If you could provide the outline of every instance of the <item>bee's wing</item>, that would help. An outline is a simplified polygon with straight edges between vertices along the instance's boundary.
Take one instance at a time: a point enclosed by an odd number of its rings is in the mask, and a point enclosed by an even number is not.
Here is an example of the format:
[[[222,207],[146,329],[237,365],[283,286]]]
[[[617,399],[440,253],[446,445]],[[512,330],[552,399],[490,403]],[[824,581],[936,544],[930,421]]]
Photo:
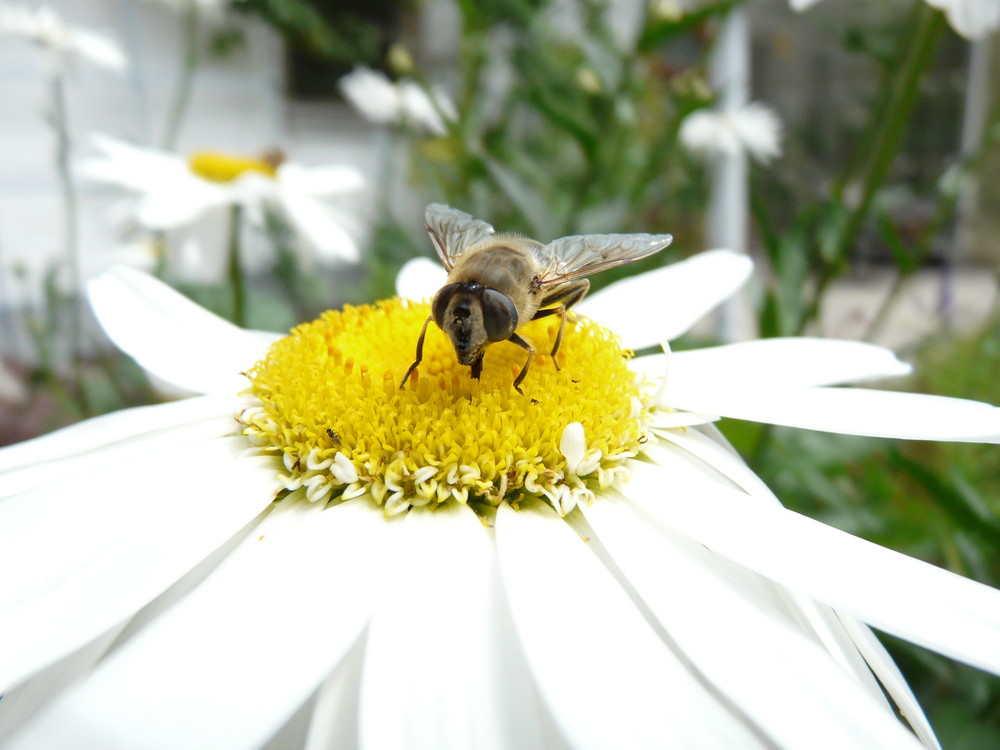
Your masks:
[[[454,260],[471,246],[493,234],[495,230],[491,225],[464,212],[439,203],[433,203],[428,205],[425,211],[425,225],[440,258],[449,272],[454,265]]]
[[[617,266],[629,263],[656,253],[669,245],[673,239],[671,234],[598,234],[594,235],[576,235],[560,238],[538,249],[535,255],[543,270],[539,276],[539,283],[546,285],[559,284],[590,275]]]

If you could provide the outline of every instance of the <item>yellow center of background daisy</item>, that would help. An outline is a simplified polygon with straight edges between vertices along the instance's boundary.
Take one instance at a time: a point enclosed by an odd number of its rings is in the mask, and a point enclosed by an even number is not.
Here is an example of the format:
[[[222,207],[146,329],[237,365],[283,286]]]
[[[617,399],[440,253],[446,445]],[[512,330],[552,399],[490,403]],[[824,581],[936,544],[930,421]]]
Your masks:
[[[452,500],[486,507],[528,496],[545,497],[562,513],[593,494],[592,487],[608,485],[625,473],[623,462],[636,454],[645,438],[645,413],[635,376],[626,365],[630,354],[612,333],[586,318],[568,319],[556,369],[549,355],[560,323],[557,315],[531,323],[519,332],[537,349],[520,395],[511,384],[525,362],[526,351],[508,342],[493,344],[486,351],[481,380],[471,379],[470,368],[459,364],[449,339],[433,322],[428,326],[421,365],[402,390],[398,383],[414,358],[417,339],[430,305],[392,299],[380,303],[327,312],[318,320],[298,326],[249,372],[251,403],[239,417],[254,444],[285,459],[287,489],[303,489],[312,501],[369,495],[391,515],[416,506],[440,504]]]
[[[247,172],[254,172],[272,178],[276,175],[277,169],[273,163],[260,159],[211,151],[199,151],[191,154],[188,161],[189,168],[197,175],[212,182],[225,183],[231,182]]]

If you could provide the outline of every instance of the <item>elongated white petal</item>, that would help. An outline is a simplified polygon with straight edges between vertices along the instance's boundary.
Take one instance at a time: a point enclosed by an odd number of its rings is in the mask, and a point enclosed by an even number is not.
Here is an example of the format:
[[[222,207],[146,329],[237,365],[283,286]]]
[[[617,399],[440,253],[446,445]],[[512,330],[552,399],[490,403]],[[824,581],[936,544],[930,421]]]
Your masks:
[[[398,296],[405,299],[420,300],[431,298],[444,284],[447,277],[447,273],[441,264],[427,258],[419,257],[407,261],[400,270],[396,279],[396,292]]]
[[[90,139],[102,155],[83,159],[75,165],[77,173],[82,177],[100,182],[109,183],[135,191],[146,192],[157,188],[164,183],[174,184],[190,176],[190,171],[182,159],[170,153],[138,146],[122,140],[101,134],[92,134]]]
[[[359,746],[359,699],[367,636],[363,634],[327,679],[318,693],[305,745],[305,750],[356,750]]]
[[[19,494],[31,490],[37,490],[49,484],[65,480],[74,476],[84,474],[93,476],[94,471],[102,468],[114,473],[120,466],[147,463],[164,450],[168,450],[180,445],[200,443],[211,439],[235,435],[237,431],[232,411],[229,415],[203,420],[134,437],[113,445],[105,445],[99,449],[68,457],[53,456],[42,466],[34,465],[4,473],[0,489],[0,497]]]
[[[131,269],[116,267],[89,283],[88,294],[94,311],[109,337],[144,368],[156,376],[176,386],[194,392],[218,392],[237,393],[248,385],[242,374],[266,354],[267,340],[278,340],[279,335],[244,331],[207,311],[158,280]]]
[[[621,335],[626,346],[637,349],[655,345],[663,341],[673,339],[689,330],[692,325],[738,290],[749,279],[753,266],[748,256],[720,249],[703,252],[684,261],[614,283],[586,298],[575,309]],[[656,300],[655,306],[648,309],[641,308],[640,300]]]
[[[928,4],[940,9],[945,13],[950,24],[954,30],[966,38],[972,40],[980,39],[1000,29],[1000,4],[992,0],[927,0]]]
[[[336,260],[350,262],[358,260],[360,253],[356,240],[346,231],[343,222],[338,221],[333,211],[305,192],[286,190],[281,193],[282,204],[289,217],[294,228],[310,241],[319,254],[320,259],[327,261]]]
[[[156,435],[160,431],[178,428],[182,429],[226,416],[232,416],[239,411],[239,401],[233,394],[197,397],[169,403],[128,409],[99,416],[35,438],[0,449],[0,496],[14,493],[7,483],[7,473],[20,472],[43,466],[47,467],[55,460],[71,459],[80,456],[98,457],[104,447]],[[43,475],[45,469],[37,471],[40,485],[49,479]]]
[[[661,639],[615,578],[590,549],[551,509],[538,507],[516,511],[502,504],[497,513],[496,537],[502,573],[518,633],[541,692],[560,729],[574,748],[734,747],[749,748],[761,746],[758,737],[729,706],[715,697]]]
[[[661,403],[665,406],[747,420],[844,434],[911,439],[986,442],[1000,442],[1000,408],[981,402],[928,395],[853,388],[801,387],[753,383],[745,384],[735,383],[725,389],[718,387],[718,382],[701,383],[690,380],[668,381],[661,395]]]
[[[738,385],[749,383],[772,383],[821,386],[908,375],[912,368],[900,360],[888,349],[862,342],[814,338],[771,338],[693,350],[672,352],[670,379],[699,382],[712,381],[726,388],[735,381]]]
[[[237,203],[237,193],[229,186],[214,184],[197,177],[191,173],[184,173],[169,181],[164,181],[151,190],[139,196],[136,212],[136,217],[140,224],[151,229],[166,230],[189,225],[209,211]]]
[[[873,697],[854,675],[846,672],[813,640],[812,633],[783,611],[781,605],[746,584],[747,571],[707,550],[699,544],[674,533],[655,530],[629,501],[608,495],[593,505],[581,508],[597,535],[657,617],[670,637],[698,671],[778,747],[809,747],[820,737],[833,748],[920,747],[910,732],[898,721],[882,697]],[[669,474],[663,472],[662,487],[670,487]]]
[[[738,487],[749,493],[754,502],[761,502],[767,504],[779,504],[778,500],[766,485],[735,451],[722,439],[714,439],[704,434],[701,430],[714,430],[714,425],[706,425],[695,429],[662,431],[657,435],[705,463],[698,473],[704,474],[706,466],[716,473],[721,483],[728,485]],[[646,445],[646,451],[654,460],[662,463],[670,457],[670,446]],[[683,474],[691,475],[692,469],[688,463],[679,462],[671,469]]]
[[[74,748],[143,747],[149,750],[203,747],[220,750],[261,747],[301,706],[350,649],[364,628],[382,586],[393,533],[380,511],[362,501],[352,501],[327,510],[307,502],[283,502],[204,584],[104,662],[81,686],[69,692],[27,729],[16,749],[57,747],[59,737],[74,737]]]
[[[351,166],[333,165],[307,167],[287,162],[278,167],[277,178],[283,189],[288,189],[316,196],[329,196],[357,192],[365,187],[365,179],[359,170]]]
[[[662,523],[694,539],[713,550],[776,581],[856,617],[880,629],[960,661],[1000,674],[1000,591],[860,539],[773,504],[754,503],[746,494],[723,487],[706,487],[697,498],[680,493],[663,493],[662,469],[636,463],[628,493],[652,522]]]
[[[936,748],[940,746],[927,718],[901,672],[886,649],[867,625],[840,612],[839,617],[854,647],[862,653],[867,663],[904,718],[927,747]]]
[[[696,543],[679,536],[656,532],[624,502],[609,499],[583,510],[602,541],[661,620],[668,633],[711,683],[749,715],[780,746],[796,747],[819,735],[829,739],[837,747],[863,747],[911,740],[878,693],[868,693],[858,674],[842,671],[840,664],[815,641],[813,631],[797,616],[787,616],[783,600],[769,597],[765,581],[754,584],[749,571],[715,556]]]
[[[491,534],[468,507],[455,504],[433,511],[414,509],[404,520],[400,543],[395,553],[399,564],[394,581],[377,609],[368,634],[361,699],[360,734],[362,747],[407,747],[464,750],[468,748],[549,748],[539,725],[537,697],[509,627],[509,615],[505,612]],[[411,561],[418,561],[426,573],[413,576]]]
[[[862,683],[867,683],[871,695],[881,699],[883,688],[871,680],[870,669],[883,680],[883,685],[905,714],[917,733],[928,747],[934,747],[936,741],[926,720],[891,659],[884,651],[858,645],[860,636],[868,635],[863,645],[874,639],[866,627],[803,596],[792,589],[781,589],[786,608],[795,613],[795,621],[808,626],[824,649],[846,670]],[[707,425],[697,429],[668,431],[660,434],[670,442],[647,445],[647,454],[669,474],[669,491],[697,494],[698,488],[706,479],[705,469],[710,467],[719,473],[714,477],[725,486],[738,486],[750,494],[744,497],[747,505],[779,506],[779,501],[762,481],[748,467],[713,426]]]
[[[0,504],[0,565],[5,571],[17,570],[19,575],[0,578],[0,642],[20,644],[0,661],[0,690],[15,684],[116,625],[153,599],[267,507],[279,489],[275,461],[258,457],[236,458],[245,448],[245,439],[233,438],[198,442],[160,451],[156,456],[112,468],[100,467],[7,499]],[[161,471],[162,466],[186,467],[182,470]]]
[[[35,714],[81,675],[90,670],[104,654],[121,631],[123,626],[117,625],[81,648],[38,673],[17,687],[5,691],[0,702],[0,743],[4,742]]]

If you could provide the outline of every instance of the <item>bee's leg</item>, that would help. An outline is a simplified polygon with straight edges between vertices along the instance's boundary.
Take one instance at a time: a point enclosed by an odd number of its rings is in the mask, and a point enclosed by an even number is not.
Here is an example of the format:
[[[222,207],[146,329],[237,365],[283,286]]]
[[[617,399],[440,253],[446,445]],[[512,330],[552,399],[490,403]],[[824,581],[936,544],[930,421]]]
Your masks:
[[[564,332],[568,309],[581,301],[586,295],[589,290],[590,284],[589,280],[584,279],[564,286],[560,291],[558,297],[548,300],[543,300],[542,304],[550,303],[558,301],[562,303],[561,306],[539,310],[532,319],[536,319],[557,313],[561,316],[560,325],[551,353],[552,360],[557,370],[561,369],[555,356],[560,348]]]
[[[423,325],[417,342],[415,360],[409,367],[400,383],[400,390],[404,387],[412,372],[419,364],[422,360],[422,351],[427,328],[433,317],[429,316],[425,321]]]
[[[525,377],[527,373],[534,354],[534,348],[522,337],[515,333],[508,338],[507,340],[518,345],[528,352],[528,357],[523,367],[513,383],[514,389],[519,393],[523,394],[519,386]]]
[[[480,355],[475,359],[471,365],[471,377],[474,379],[480,379],[483,366],[484,353],[480,353]]]

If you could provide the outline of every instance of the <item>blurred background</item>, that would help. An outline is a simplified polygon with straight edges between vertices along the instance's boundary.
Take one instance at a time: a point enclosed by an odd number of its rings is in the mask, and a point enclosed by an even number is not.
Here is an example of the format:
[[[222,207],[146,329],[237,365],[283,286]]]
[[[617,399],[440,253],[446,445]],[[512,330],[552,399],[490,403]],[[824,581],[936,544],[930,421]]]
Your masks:
[[[239,325],[281,331],[330,307],[391,296],[397,271],[410,257],[434,255],[421,222],[424,204],[439,200],[540,240],[587,232],[672,232],[676,241],[666,254],[594,278],[595,286],[718,246],[751,254],[758,268],[746,293],[675,346],[683,348],[763,336],[810,335],[867,340],[886,345],[915,365],[916,375],[892,387],[1000,403],[1000,54],[997,0],[488,0],[65,0],[46,3],[0,2],[0,445],[17,442],[96,414],[167,398],[103,338],[80,294],[87,280],[116,262],[144,268]],[[1000,583],[1000,455],[988,446],[903,443],[794,431],[728,421],[721,428],[788,505],[841,528],[996,586]],[[948,748],[1000,747],[1000,680],[894,641],[889,644]]]

